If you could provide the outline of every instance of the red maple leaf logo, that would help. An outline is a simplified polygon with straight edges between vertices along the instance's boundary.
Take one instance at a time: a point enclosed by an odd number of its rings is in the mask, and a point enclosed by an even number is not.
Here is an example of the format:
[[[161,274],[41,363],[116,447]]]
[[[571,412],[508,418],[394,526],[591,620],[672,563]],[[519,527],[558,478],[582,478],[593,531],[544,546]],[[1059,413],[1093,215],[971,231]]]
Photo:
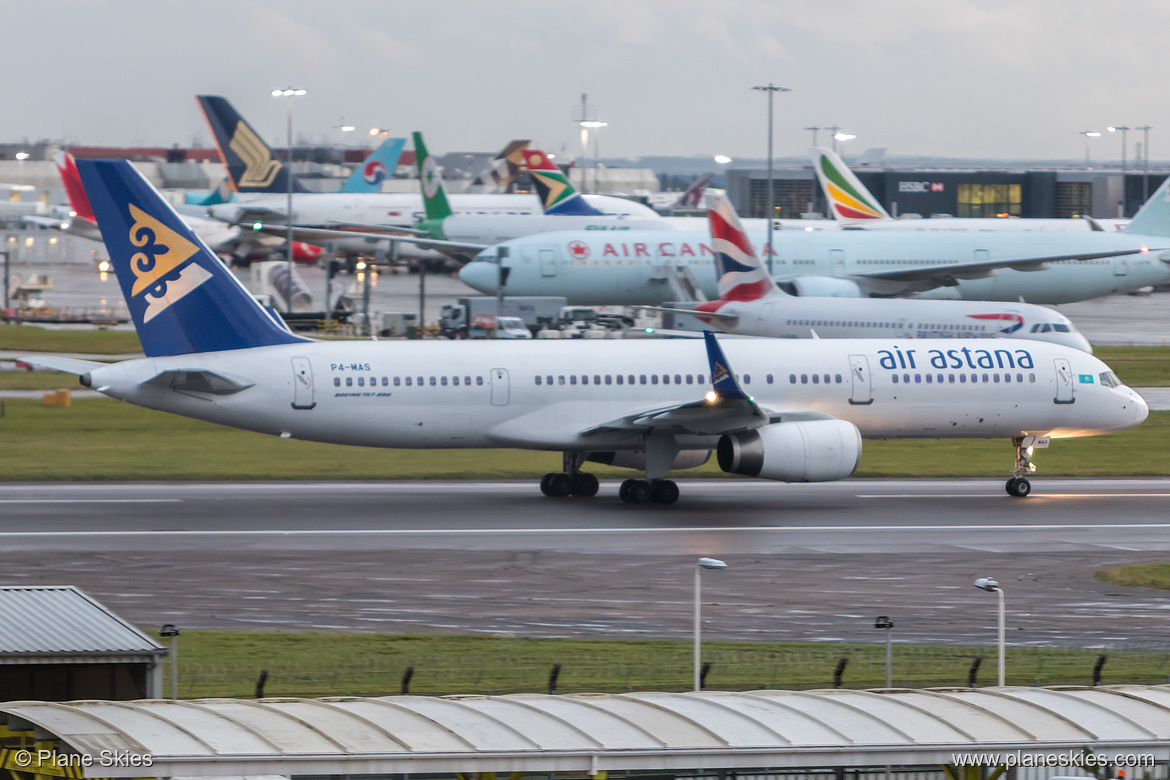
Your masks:
[[[573,259],[587,259],[589,255],[589,247],[585,242],[578,240],[568,243],[568,248]]]

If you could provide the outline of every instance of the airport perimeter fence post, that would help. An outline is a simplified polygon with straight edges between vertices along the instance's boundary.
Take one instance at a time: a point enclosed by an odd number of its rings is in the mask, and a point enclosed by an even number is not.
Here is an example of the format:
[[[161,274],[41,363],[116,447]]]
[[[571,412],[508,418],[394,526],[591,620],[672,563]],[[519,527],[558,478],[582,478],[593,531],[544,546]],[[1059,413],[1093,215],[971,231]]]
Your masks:
[[[259,699],[264,698],[264,689],[269,673],[267,669],[262,669],[259,674],[255,687],[254,698]]]
[[[557,695],[557,683],[561,668],[561,664],[557,663],[554,663],[550,671],[548,682],[548,695]]]
[[[414,666],[407,666],[403,672],[401,679],[400,690],[401,695],[410,695],[410,685],[414,672]]]
[[[968,682],[967,687],[972,688],[978,687],[977,680],[978,673],[983,660],[983,656],[976,656],[972,662],[968,672]]]
[[[712,666],[712,662],[703,662],[700,673],[699,690],[705,690],[706,686],[706,680]]]
[[[1098,655],[1098,657],[1094,665],[1092,675],[1092,687],[1100,686],[1102,670],[1107,660],[1108,656],[1105,654]]]
[[[842,678],[849,661],[849,657],[841,657],[837,663],[833,675],[833,687],[837,689],[842,687]]]

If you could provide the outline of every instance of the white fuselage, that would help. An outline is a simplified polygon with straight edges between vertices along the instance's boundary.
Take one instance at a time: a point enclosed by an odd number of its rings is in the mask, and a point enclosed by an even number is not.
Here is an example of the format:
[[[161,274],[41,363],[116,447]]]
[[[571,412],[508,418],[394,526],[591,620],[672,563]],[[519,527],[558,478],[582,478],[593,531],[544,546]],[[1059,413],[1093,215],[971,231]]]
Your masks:
[[[710,318],[711,326],[730,334],[786,338],[879,338],[956,339],[983,338],[1038,340],[1092,352],[1089,342],[1063,314],[1041,306],[1013,303],[903,299],[801,297],[780,294],[749,301],[728,301],[719,306],[716,313],[736,316],[734,322],[715,317]]]
[[[318,342],[128,361],[91,371],[90,385],[110,395],[139,405],[240,428],[306,440],[377,447],[412,448],[510,447],[595,452],[644,449],[642,432],[618,431],[588,435],[589,428],[666,406],[701,400],[711,387],[704,344],[694,340],[625,341],[427,342]],[[1047,343],[980,339],[934,344],[907,340],[803,341],[728,339],[721,344],[745,391],[764,409],[776,412],[821,413],[854,423],[865,437],[989,438],[1028,435],[1075,437],[1121,430],[1142,422],[1147,407],[1130,388],[1101,384],[1108,366],[1087,353]],[[149,380],[166,370],[213,370],[248,388],[227,396],[178,391]],[[678,442],[685,448],[713,448],[719,436],[687,436]]]
[[[907,295],[923,289],[922,297],[950,299],[1015,301],[1021,298],[1032,303],[1065,303],[1170,282],[1170,239],[1121,233],[964,232],[842,231],[776,231],[771,275],[780,282],[804,276],[854,280],[863,294]],[[666,234],[654,231],[633,231],[617,235],[575,230],[527,237],[502,244],[509,247],[506,295],[564,295],[571,304],[616,305],[659,304],[677,299],[672,277],[688,272],[708,299],[718,296],[709,238],[687,233]],[[970,274],[977,278],[963,278],[963,264],[1100,253],[1110,251],[1128,252],[1112,258],[1053,262],[1036,270],[1020,271],[1008,268]],[[461,270],[460,279],[481,293],[496,294],[498,247],[487,250]],[[921,272],[939,268],[935,281],[887,279],[881,276],[893,272]],[[748,235],[759,257],[763,257],[764,234],[754,231]]]

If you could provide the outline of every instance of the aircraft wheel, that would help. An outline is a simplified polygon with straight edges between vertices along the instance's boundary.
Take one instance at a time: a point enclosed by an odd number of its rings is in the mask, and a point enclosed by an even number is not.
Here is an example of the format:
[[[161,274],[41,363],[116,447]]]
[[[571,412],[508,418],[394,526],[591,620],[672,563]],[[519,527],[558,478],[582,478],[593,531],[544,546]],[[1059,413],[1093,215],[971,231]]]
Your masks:
[[[649,502],[651,498],[651,488],[648,481],[631,479],[624,481],[618,494],[625,503],[644,504]]]
[[[552,479],[555,475],[555,473],[547,473],[540,479],[540,489],[543,495],[551,497],[553,495],[550,491],[550,484]]]
[[[1029,480],[1025,478],[1011,478],[1007,483],[1005,487],[1008,494],[1014,497],[1027,497],[1031,492],[1031,485]]]
[[[562,472],[550,474],[548,496],[560,498],[571,495],[573,484],[571,479],[568,474]]]
[[[671,480],[656,480],[651,483],[651,498],[653,502],[661,504],[673,504],[678,500],[680,493],[679,489],[676,483]]]
[[[571,476],[571,489],[572,495],[580,497],[593,497],[598,493],[599,487],[599,482],[595,475],[588,473],[579,472]]]

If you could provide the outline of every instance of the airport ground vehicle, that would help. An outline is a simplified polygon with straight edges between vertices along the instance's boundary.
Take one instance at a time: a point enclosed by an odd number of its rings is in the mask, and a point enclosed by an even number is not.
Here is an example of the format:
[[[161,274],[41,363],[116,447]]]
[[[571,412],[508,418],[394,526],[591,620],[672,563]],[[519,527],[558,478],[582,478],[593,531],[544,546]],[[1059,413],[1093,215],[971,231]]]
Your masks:
[[[518,317],[530,331],[534,331],[544,324],[556,321],[566,302],[563,296],[541,296],[507,297],[500,299],[494,296],[467,296],[458,298],[456,303],[447,305],[440,310],[439,321],[440,335],[450,338],[466,338],[478,315],[489,315],[493,317]]]

